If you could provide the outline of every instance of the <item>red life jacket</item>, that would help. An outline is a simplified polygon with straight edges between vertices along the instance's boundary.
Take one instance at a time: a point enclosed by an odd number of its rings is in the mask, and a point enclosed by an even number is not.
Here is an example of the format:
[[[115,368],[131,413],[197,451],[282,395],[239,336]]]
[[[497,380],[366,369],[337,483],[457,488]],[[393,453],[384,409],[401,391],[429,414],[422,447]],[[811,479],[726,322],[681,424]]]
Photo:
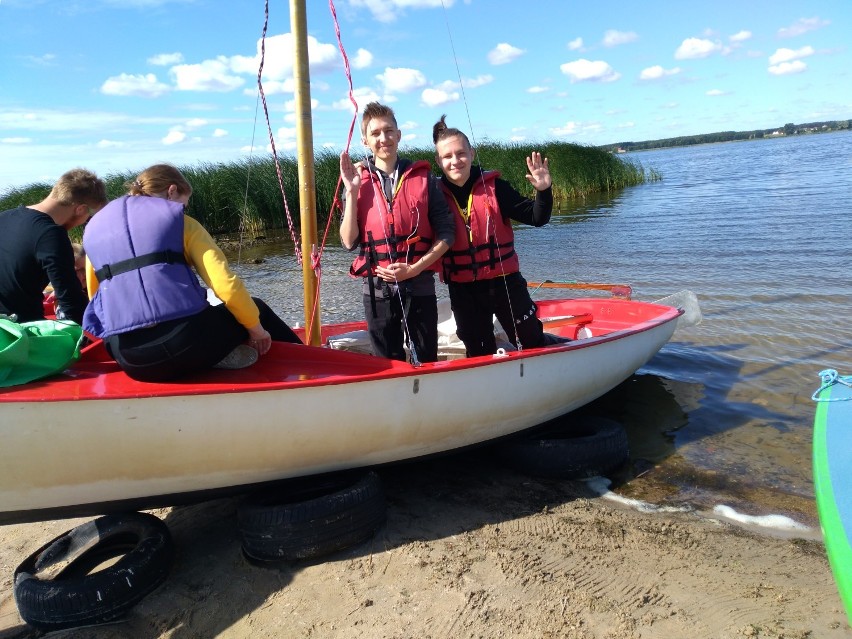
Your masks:
[[[450,209],[454,212],[455,228],[455,239],[453,245],[442,257],[443,281],[462,282],[491,279],[519,271],[519,261],[514,248],[514,235],[510,219],[504,219],[500,212],[495,193],[495,180],[500,175],[498,171],[485,172],[475,182],[467,203],[468,221],[462,213],[462,207],[449,190],[442,184]]]
[[[417,161],[410,165],[397,182],[391,203],[386,200],[380,177],[374,171],[362,170],[357,207],[359,228],[361,232],[360,250],[350,269],[352,277],[365,277],[369,274],[374,274],[377,266],[386,266],[395,262],[416,263],[433,245],[433,234],[428,216],[428,181],[431,170],[428,161]],[[429,270],[439,270],[437,261]]]

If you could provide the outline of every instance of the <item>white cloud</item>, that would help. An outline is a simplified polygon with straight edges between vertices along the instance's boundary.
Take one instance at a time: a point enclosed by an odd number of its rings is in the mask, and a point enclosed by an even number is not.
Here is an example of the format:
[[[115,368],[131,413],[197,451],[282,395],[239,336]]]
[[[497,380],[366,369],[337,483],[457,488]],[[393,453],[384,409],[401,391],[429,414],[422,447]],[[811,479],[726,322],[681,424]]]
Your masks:
[[[609,64],[603,61],[591,61],[584,59],[578,60],[560,65],[560,69],[562,73],[569,77],[572,84],[573,83],[584,81],[603,82],[611,82],[619,79],[621,74],[613,70]]]
[[[644,69],[640,72],[639,80],[654,80],[680,73],[682,71],[678,66],[671,69],[665,69],[659,65],[655,65]]]
[[[638,35],[634,32],[623,32],[616,30],[606,30],[602,43],[606,47],[612,47],[632,42],[638,39]]]
[[[285,109],[286,113],[283,119],[287,122],[295,124],[297,119],[295,111],[296,111],[296,102],[294,98],[285,102]],[[316,110],[319,106],[319,100],[312,98],[310,102],[310,110]]]
[[[529,93],[534,94],[536,94],[543,93],[549,91],[549,88],[540,86],[532,86],[525,90]]]
[[[289,78],[283,81],[267,80],[263,81],[263,91],[266,96],[278,95],[288,93],[294,93],[295,89],[295,82],[293,78]],[[256,84],[252,84],[250,87],[246,87],[243,91],[243,94],[254,96],[258,91]]]
[[[266,38],[263,73],[264,89],[267,81],[282,81],[293,78],[293,62],[294,48],[292,34],[286,33]],[[335,45],[319,42],[314,36],[308,36],[307,40],[311,74],[326,73],[337,69],[340,64],[339,52]],[[262,41],[258,40],[256,46],[256,54],[252,56],[233,56],[229,58],[222,56],[216,59],[225,62],[232,72],[256,77],[259,67]]]
[[[350,58],[350,66],[354,69],[362,69],[367,68],[373,64],[373,54],[365,49],[359,48],[356,53],[355,56]]]
[[[704,58],[722,49],[720,44],[706,39],[692,38],[687,38],[681,44],[676,51],[674,57],[677,59],[689,59]]]
[[[401,11],[405,9],[428,9],[441,8],[443,4],[448,8],[454,4],[454,0],[434,0],[350,0],[351,6],[358,8],[366,8],[370,11],[374,18],[380,22],[387,23],[394,22],[399,15]]]
[[[577,133],[578,127],[578,123],[571,121],[567,121],[564,126],[550,128],[550,133],[556,136],[565,136],[572,135]]]
[[[48,53],[40,56],[34,56],[32,55],[24,56],[24,59],[37,65],[42,66],[53,66],[56,59],[56,55]]]
[[[122,73],[120,75],[108,78],[103,84],[100,90],[102,94],[109,95],[128,96],[150,98],[155,98],[165,94],[170,90],[169,86],[157,80],[155,74],[135,75]]]
[[[779,29],[776,35],[780,38],[788,38],[798,36],[803,34],[820,28],[829,25],[830,21],[821,19],[817,16],[812,18],[801,18],[789,27]]]
[[[512,142],[522,142],[526,140],[526,136],[520,135],[512,135],[514,136],[510,136],[509,140]]]
[[[32,143],[32,139],[27,137],[8,137],[0,139],[0,143],[4,144],[15,145],[20,145]]]
[[[729,93],[725,91],[718,89],[713,89],[706,91],[705,95],[712,97],[728,95]]]
[[[147,59],[147,62],[152,65],[159,66],[169,66],[178,64],[184,61],[183,55],[178,52],[173,53],[168,53],[158,54]]]
[[[751,31],[746,30],[742,30],[728,37],[731,42],[743,42],[749,40],[753,35]]]
[[[582,50],[583,46],[583,37],[578,37],[570,41],[567,45],[568,49],[574,51],[578,50]]]
[[[168,126],[174,122],[174,118],[158,116],[142,116],[104,111],[18,110],[10,109],[0,111],[0,131],[24,130],[28,132],[36,131],[98,133],[112,127],[125,128],[146,125]]]
[[[435,107],[448,103],[458,101],[461,95],[457,92],[452,92],[440,89],[428,88],[421,93],[421,99],[426,106]]]
[[[811,46],[805,46],[799,49],[795,50],[787,48],[780,48],[776,50],[776,52],[769,57],[769,65],[777,65],[781,63],[796,60],[813,55],[815,52]]]
[[[408,68],[392,68],[388,67],[383,74],[376,75],[376,78],[382,82],[387,92],[394,92],[407,93],[418,89],[426,85],[427,81],[423,73],[419,70]]]
[[[387,100],[374,91],[372,88],[367,87],[353,88],[353,95],[358,105],[360,112],[367,103],[374,101],[393,101]],[[352,113],[354,108],[348,96],[332,103],[332,108],[336,110],[343,110]]]
[[[500,65],[510,63],[525,53],[525,51],[507,43],[500,43],[486,55],[490,64],[495,65]]]
[[[100,149],[120,148],[124,146],[123,142],[111,140],[103,139],[96,143],[96,147]]]
[[[198,64],[190,64],[178,65],[171,68],[170,72],[175,79],[176,89],[184,91],[201,91],[228,92],[236,89],[245,84],[244,78],[233,74],[228,58],[221,56],[214,60],[206,60]]]
[[[192,129],[201,127],[207,125],[208,123],[207,121],[201,118],[192,118],[186,122],[186,127]]]
[[[487,74],[483,74],[473,78],[463,78],[462,85],[466,88],[476,88],[492,83],[494,79],[493,75]]]
[[[775,75],[787,75],[804,72],[807,68],[807,65],[799,59],[791,62],[785,62],[775,65],[768,66],[769,73]]]
[[[221,128],[216,128],[213,132],[213,137],[218,138],[224,137],[228,135],[228,131],[225,130]]]
[[[278,129],[276,137],[276,148],[279,150],[295,150],[297,145],[296,142],[296,128],[282,127]],[[267,149],[271,154],[271,145],[267,145]]]
[[[180,143],[184,141],[187,137],[186,133],[182,131],[176,129],[172,129],[162,140],[163,145],[172,145]]]

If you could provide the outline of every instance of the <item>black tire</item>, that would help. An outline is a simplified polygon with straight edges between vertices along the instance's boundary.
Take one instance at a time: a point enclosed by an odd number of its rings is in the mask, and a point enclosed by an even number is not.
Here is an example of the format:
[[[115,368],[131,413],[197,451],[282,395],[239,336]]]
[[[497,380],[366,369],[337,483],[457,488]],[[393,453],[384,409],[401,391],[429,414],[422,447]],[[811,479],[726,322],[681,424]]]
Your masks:
[[[571,427],[506,441],[498,445],[496,454],[512,468],[529,475],[548,478],[571,479],[587,478],[606,473],[624,464],[630,458],[626,430],[618,422],[602,417],[586,417]]]
[[[109,622],[120,617],[163,582],[169,573],[174,555],[172,539],[164,522],[151,514],[135,512],[101,517],[74,528],[44,545],[19,565],[14,574],[14,594],[20,615],[26,623],[43,630],[54,630]],[[50,574],[51,567],[68,563],[55,574]],[[117,561],[100,569],[100,565],[118,557]]]
[[[243,552],[250,559],[258,561],[273,561],[311,559],[339,551],[370,538],[385,523],[386,511],[384,495],[378,475],[372,471],[365,474],[342,473],[294,479],[250,496],[238,506],[237,514]]]

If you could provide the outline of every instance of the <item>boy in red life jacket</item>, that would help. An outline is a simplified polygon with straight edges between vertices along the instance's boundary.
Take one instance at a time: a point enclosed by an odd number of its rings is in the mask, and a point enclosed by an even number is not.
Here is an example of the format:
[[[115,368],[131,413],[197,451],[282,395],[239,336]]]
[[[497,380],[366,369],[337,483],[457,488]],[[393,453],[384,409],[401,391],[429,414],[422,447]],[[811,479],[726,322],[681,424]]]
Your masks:
[[[341,153],[340,164],[345,201],[339,237],[349,251],[359,250],[349,271],[353,277],[362,277],[365,314],[374,353],[384,357],[405,361],[404,339],[407,332],[413,363],[437,361],[438,317],[434,273],[454,238],[454,222],[428,162],[413,162],[398,156],[398,146],[401,136],[393,109],[374,101],[365,107],[361,122],[362,141],[373,153],[364,164],[353,165],[347,152]]]
[[[443,258],[443,276],[448,286],[458,337],[464,342],[468,356],[492,354],[497,351],[492,319],[495,314],[512,343],[526,349],[569,341],[544,332],[542,323],[537,316],[537,307],[530,297],[526,281],[520,273],[511,220],[539,227],[550,221],[553,199],[548,161],[535,152],[527,158],[528,180],[536,190],[535,200],[522,196],[495,171],[486,171],[472,165],[475,154],[466,135],[457,128],[448,128],[444,116],[433,126],[433,137],[436,147],[436,159],[443,173],[441,185],[456,221],[456,233],[453,245]]]

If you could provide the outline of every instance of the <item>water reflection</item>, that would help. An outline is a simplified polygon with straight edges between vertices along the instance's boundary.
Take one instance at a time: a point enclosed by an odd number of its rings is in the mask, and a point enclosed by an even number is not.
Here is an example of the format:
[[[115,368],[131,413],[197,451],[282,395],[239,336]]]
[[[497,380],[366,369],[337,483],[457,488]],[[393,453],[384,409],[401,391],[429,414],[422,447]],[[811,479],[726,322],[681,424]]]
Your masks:
[[[601,194],[592,194],[582,198],[558,201],[554,202],[554,208],[550,224],[570,224],[596,218],[612,216],[616,211],[623,198],[623,192],[619,191],[615,193]]]

